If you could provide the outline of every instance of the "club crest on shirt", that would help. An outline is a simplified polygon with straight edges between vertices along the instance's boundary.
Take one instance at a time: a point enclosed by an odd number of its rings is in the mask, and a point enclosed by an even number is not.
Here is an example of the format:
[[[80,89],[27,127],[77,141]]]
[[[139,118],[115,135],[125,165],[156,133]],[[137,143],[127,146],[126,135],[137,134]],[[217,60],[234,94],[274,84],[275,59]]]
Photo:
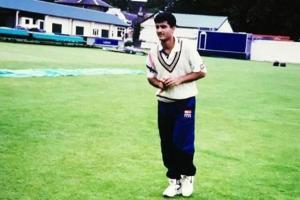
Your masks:
[[[200,67],[201,70],[204,70],[206,66],[203,64],[201,64]]]
[[[191,118],[192,116],[192,110],[184,110],[184,118]]]

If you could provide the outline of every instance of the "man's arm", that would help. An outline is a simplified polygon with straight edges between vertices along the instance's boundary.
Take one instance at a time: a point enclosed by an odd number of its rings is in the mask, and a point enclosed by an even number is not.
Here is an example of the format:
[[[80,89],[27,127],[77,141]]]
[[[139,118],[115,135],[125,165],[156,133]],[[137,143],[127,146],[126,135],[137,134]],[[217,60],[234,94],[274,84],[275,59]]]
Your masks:
[[[168,78],[163,81],[163,85],[166,87],[173,87],[182,84],[182,83],[186,83],[194,81],[205,77],[206,75],[206,73],[201,71],[197,72],[192,72],[183,76],[172,78]]]
[[[151,77],[153,78],[148,78],[148,81],[152,86],[160,89],[163,90],[165,89],[164,83],[156,78],[157,77]]]

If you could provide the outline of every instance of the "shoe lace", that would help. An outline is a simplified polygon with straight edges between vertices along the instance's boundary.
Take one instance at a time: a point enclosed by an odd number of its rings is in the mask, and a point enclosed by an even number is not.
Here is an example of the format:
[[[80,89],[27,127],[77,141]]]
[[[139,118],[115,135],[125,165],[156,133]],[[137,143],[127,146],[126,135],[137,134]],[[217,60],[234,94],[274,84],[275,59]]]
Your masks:
[[[188,176],[184,175],[182,177],[182,183],[188,183],[188,182],[192,183],[192,176]]]
[[[180,185],[180,180],[173,179],[169,179],[169,185]]]

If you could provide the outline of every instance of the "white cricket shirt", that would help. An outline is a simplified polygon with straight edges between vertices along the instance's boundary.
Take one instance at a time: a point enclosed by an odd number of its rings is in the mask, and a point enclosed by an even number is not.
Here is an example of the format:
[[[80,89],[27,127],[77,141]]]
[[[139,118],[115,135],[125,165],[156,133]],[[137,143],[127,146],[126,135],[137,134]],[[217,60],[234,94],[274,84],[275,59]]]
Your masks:
[[[176,77],[185,75],[192,72],[197,72],[201,71],[205,73],[207,72],[206,66],[204,64],[202,59],[197,50],[191,47],[190,46],[187,41],[181,40],[175,38],[175,44],[169,55],[166,55],[163,51],[163,46],[159,43],[156,48],[152,48],[149,53],[147,57],[146,64],[147,68],[147,77],[150,78],[156,77],[159,80],[165,79],[171,77]],[[198,94],[197,86],[196,85],[196,80],[191,82],[185,83],[173,87],[163,91],[159,89],[156,94],[159,101],[170,102],[195,96]]]

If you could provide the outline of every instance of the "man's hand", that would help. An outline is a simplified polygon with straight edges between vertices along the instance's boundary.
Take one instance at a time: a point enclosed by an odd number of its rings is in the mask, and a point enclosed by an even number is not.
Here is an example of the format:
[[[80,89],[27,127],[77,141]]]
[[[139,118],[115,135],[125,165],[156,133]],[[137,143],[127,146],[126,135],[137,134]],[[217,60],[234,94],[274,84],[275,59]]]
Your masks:
[[[180,85],[180,84],[185,83],[191,82],[199,79],[205,77],[206,74],[204,72],[200,71],[201,72],[192,72],[183,76],[175,77],[171,77],[161,80],[166,88],[168,88]]]
[[[153,78],[148,78],[148,82],[153,86],[160,89],[162,91],[166,89],[166,85],[164,84],[164,80],[159,80],[155,77],[151,77]]]
[[[160,89],[161,91],[161,92],[168,89],[169,88],[177,86],[181,84],[197,80],[201,78],[205,77],[206,74],[204,72],[200,71],[201,72],[192,72],[186,75],[177,77],[173,77],[165,78],[158,80],[156,77],[148,78],[149,83],[153,86]]]
[[[163,82],[164,86],[167,88],[173,87],[181,84],[182,82],[182,78],[180,77],[175,77],[177,78],[171,77],[170,78],[164,79]]]
[[[159,81],[158,84],[158,88],[162,90],[162,91],[166,89],[166,87],[163,81]]]

